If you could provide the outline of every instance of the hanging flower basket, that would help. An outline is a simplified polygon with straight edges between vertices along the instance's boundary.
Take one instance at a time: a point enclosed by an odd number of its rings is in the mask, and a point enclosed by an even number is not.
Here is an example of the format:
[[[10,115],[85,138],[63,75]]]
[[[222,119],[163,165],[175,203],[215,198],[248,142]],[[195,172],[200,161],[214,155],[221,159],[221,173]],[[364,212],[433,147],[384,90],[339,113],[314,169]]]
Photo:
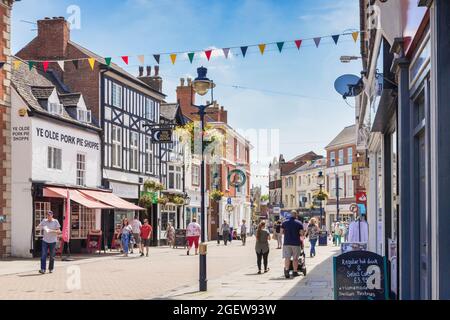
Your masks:
[[[166,197],[159,197],[158,200],[158,204],[166,205],[169,201],[170,200]]]
[[[144,189],[147,191],[151,191],[155,192],[164,190],[164,185],[158,182],[152,180],[148,180],[144,182]]]
[[[170,202],[174,203],[175,205],[180,206],[184,205],[185,201],[183,197],[177,196],[176,196],[172,198]]]
[[[224,193],[218,190],[215,190],[211,192],[210,197],[212,200],[216,201],[220,201],[224,195]]]
[[[153,202],[152,196],[149,194],[144,194],[140,197],[139,201],[139,205],[142,207],[146,208],[150,208],[152,206]]]
[[[320,201],[324,201],[328,199],[329,197],[329,195],[324,191],[319,192],[321,191],[318,192],[313,195],[313,197],[314,199]]]

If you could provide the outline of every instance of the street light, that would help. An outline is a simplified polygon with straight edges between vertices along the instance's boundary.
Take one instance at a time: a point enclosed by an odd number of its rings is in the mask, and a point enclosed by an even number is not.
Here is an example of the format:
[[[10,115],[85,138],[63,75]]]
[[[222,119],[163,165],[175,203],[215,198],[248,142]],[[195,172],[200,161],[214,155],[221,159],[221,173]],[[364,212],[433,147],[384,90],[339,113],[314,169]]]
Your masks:
[[[199,260],[200,267],[199,270],[199,291],[207,291],[207,280],[206,276],[207,272],[206,265],[206,246],[205,231],[206,227],[205,210],[205,173],[204,150],[204,142],[203,138],[204,132],[204,118],[206,109],[214,103],[212,101],[210,104],[202,105],[191,105],[198,109],[198,115],[200,116],[201,128],[201,200],[201,242]],[[207,68],[203,67],[197,68],[198,77],[193,82],[192,86],[194,91],[201,96],[205,96],[211,88],[211,98],[213,95],[213,89],[215,85],[211,80],[206,77],[207,73]]]
[[[320,171],[317,178],[317,184],[319,185],[320,189],[320,194],[322,194],[322,189],[325,182],[325,178],[322,171]],[[320,200],[320,221],[321,227],[323,230],[323,214],[322,197]]]

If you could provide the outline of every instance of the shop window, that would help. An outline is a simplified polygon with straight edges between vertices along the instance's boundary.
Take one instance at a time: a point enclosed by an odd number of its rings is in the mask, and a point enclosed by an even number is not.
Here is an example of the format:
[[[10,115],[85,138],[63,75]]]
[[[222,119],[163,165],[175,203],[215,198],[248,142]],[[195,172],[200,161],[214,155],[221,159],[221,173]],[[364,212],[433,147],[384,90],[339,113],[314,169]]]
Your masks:
[[[119,85],[115,83],[112,83],[112,105],[119,108],[122,108],[122,87]]]
[[[50,202],[35,202],[34,206],[35,208],[35,237],[42,237],[43,235],[43,231],[41,230],[37,230],[37,228],[41,222],[43,220],[47,217],[47,213],[51,210],[51,206]]]
[[[138,145],[138,133],[136,132],[131,132],[130,135],[130,169],[134,171],[137,171],[138,169],[138,152],[139,154]]]
[[[93,209],[89,209],[85,207],[78,204],[72,204],[71,209],[71,239],[86,239],[89,232],[95,229],[95,213]]]
[[[153,169],[154,165],[153,160],[153,146],[151,142],[151,138],[149,137],[145,137],[145,160],[146,172],[152,174],[154,170]]]
[[[199,166],[195,165],[193,165],[192,168],[192,185],[197,186],[199,185],[199,181],[200,177],[199,178],[200,173],[200,169]]]
[[[115,167],[121,167],[122,163],[122,130],[120,127],[116,126],[113,125],[112,130],[112,165]]]
[[[62,168],[62,150],[57,148],[52,147],[48,147],[48,168],[51,169],[61,170]]]
[[[85,186],[86,185],[85,181],[86,167],[86,156],[83,154],[77,154],[77,172],[76,181],[77,185],[81,186]]]

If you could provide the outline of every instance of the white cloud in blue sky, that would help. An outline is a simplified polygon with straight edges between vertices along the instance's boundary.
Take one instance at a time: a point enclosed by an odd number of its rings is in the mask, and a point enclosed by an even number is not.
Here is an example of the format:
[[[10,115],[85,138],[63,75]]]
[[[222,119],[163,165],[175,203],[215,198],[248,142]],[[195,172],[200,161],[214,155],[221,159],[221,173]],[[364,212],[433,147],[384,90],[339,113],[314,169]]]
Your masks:
[[[137,55],[144,53],[149,64],[154,65],[151,53],[186,51],[194,49],[220,48],[240,45],[291,40],[336,34],[359,28],[359,0],[288,0],[284,1],[254,0],[233,1],[211,0],[130,0],[119,1],[98,0],[27,0],[15,4],[13,12],[12,44],[15,53],[36,35],[35,26],[20,21],[34,21],[49,16],[68,16],[66,11],[69,5],[78,5],[81,10],[81,30],[72,30],[72,39],[100,55],[116,57],[127,54],[131,56],[130,66],[124,66],[129,72],[137,73]],[[341,37],[338,47],[329,39],[323,39],[318,49],[312,41],[305,41],[299,52],[292,43],[286,43],[282,54],[278,53],[276,46],[268,46],[263,57],[257,48],[250,48],[245,60],[239,55],[227,60],[218,54],[214,54],[210,62],[198,57],[190,64],[186,57],[178,56],[176,65],[172,66],[168,56],[163,57],[160,65],[164,89],[170,101],[175,101],[175,89],[180,77],[196,75],[196,69],[201,63],[209,68],[208,76],[216,82],[215,98],[229,110],[229,122],[233,127],[242,129],[259,128],[280,130],[280,151],[289,159],[300,153],[312,150],[318,153],[324,153],[323,147],[345,126],[352,124],[355,112],[334,92],[333,83],[336,78],[345,73],[359,74],[361,66],[357,63],[341,64],[338,59],[342,55],[359,55],[359,41],[355,44],[350,36]],[[262,89],[261,91],[237,89],[232,86]],[[288,95],[275,94],[271,91],[288,93]],[[240,53],[235,49],[231,53]]]

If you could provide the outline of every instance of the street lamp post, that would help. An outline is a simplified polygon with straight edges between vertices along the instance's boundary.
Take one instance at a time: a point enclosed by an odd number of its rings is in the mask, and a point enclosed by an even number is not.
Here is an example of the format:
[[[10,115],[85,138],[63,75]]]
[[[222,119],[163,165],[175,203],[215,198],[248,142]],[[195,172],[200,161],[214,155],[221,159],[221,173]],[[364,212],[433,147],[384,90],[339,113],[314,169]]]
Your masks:
[[[206,245],[205,232],[206,228],[205,205],[205,172],[204,149],[204,141],[203,137],[204,133],[204,117],[206,113],[206,109],[214,103],[212,101],[210,104],[202,105],[192,105],[198,109],[198,115],[200,116],[201,128],[201,243],[199,259],[199,291],[207,291],[207,281],[206,274],[207,276],[206,261]],[[215,87],[214,83],[206,77],[207,69],[203,67],[197,68],[198,77],[193,82],[193,90],[202,97],[207,94],[209,90]]]
[[[320,171],[317,180],[317,184],[319,185],[320,189],[320,193],[322,196],[322,189],[324,184],[325,178],[322,171]],[[320,200],[320,221],[322,231],[324,229],[323,216],[323,212],[322,197]]]

